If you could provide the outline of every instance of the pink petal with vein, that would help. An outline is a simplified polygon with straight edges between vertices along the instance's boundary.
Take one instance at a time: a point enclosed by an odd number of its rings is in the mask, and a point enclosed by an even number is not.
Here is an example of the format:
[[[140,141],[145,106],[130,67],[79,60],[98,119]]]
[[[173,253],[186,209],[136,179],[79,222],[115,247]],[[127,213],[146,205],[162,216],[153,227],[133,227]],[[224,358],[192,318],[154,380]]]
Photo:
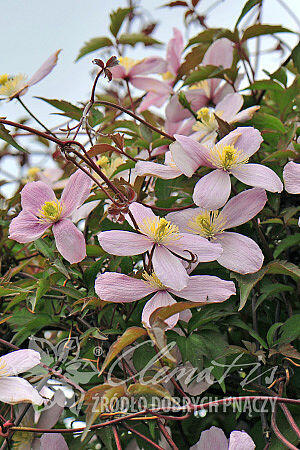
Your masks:
[[[199,180],[195,186],[193,196],[193,200],[195,204],[209,210],[214,210],[218,209],[225,204],[229,197],[231,190],[231,184],[230,175],[222,170],[216,169],[203,177]]]
[[[204,56],[202,61],[202,65],[205,66],[207,65],[222,66],[225,68],[230,68],[232,64],[233,58],[233,43],[226,38],[222,38],[217,40],[209,47]]]
[[[41,237],[44,233],[52,224],[50,223],[41,223],[34,214],[28,211],[21,211],[19,215],[11,221],[9,228],[9,238],[14,240],[20,243],[24,243],[31,242]]]
[[[182,233],[181,235],[182,237],[172,245],[167,245],[167,248],[180,255],[187,259],[191,259],[191,254],[186,250],[189,250],[192,254],[197,256],[197,262],[207,262],[215,260],[221,255],[222,251],[222,247],[218,244],[212,243],[205,238],[194,234]]]
[[[122,274],[107,272],[98,276],[95,282],[95,290],[100,299],[111,302],[122,302],[126,303],[136,301],[158,290],[153,287],[148,282]]]
[[[242,431],[232,431],[230,434],[229,445],[228,450],[252,450],[256,447],[254,442],[252,439],[246,432]]]
[[[67,217],[71,215],[73,211],[83,204],[88,197],[90,193],[92,182],[91,178],[79,169],[75,173],[71,175],[62,193],[61,200],[62,205],[63,203],[63,217]]]
[[[45,433],[41,436],[40,441],[40,446],[41,444],[40,450],[68,450],[68,446],[62,434],[58,433]]]
[[[231,170],[231,173],[239,180],[248,185],[265,189],[271,192],[281,192],[283,189],[283,184],[278,176],[273,170],[268,167],[264,166],[260,164],[248,164],[241,165],[241,167]]]
[[[215,110],[215,114],[217,115],[223,120],[227,122],[231,122],[238,112],[239,112],[243,105],[243,96],[237,93],[232,93],[234,94],[229,94],[225,96],[223,100],[217,104]]]
[[[37,83],[47,76],[53,69],[57,63],[58,57],[59,54],[61,50],[58,50],[47,59],[42,65],[33,75],[29,80],[27,84],[29,85],[27,86],[31,86]]]
[[[141,319],[143,323],[146,327],[150,327],[149,319],[152,313],[157,309],[162,307],[171,306],[177,302],[172,298],[168,292],[164,291],[158,291],[146,304],[143,310]],[[175,326],[179,319],[179,315],[178,312],[164,321],[169,325],[167,329],[171,329]]]
[[[201,164],[203,165],[205,161],[202,155],[205,155],[206,149],[205,147],[189,137],[175,134],[174,136],[176,141],[171,144],[169,148],[173,159],[176,165],[181,172],[187,176],[191,177]]]
[[[182,33],[177,28],[173,28],[173,36],[170,40],[167,47],[167,56],[166,58],[168,62],[170,71],[175,75],[176,75],[179,67],[180,67],[181,63],[181,59],[182,53],[184,49],[184,43]]]
[[[21,203],[23,210],[29,211],[34,214],[38,216],[39,211],[44,203],[47,201],[55,201],[56,197],[51,187],[47,184],[40,181],[32,182],[26,184],[21,192]]]
[[[140,75],[145,75],[157,73],[162,73],[166,71],[167,69],[167,62],[163,59],[159,57],[149,57],[144,59],[132,67],[132,68],[129,72],[129,77]]]
[[[149,208],[136,202],[135,202],[131,204],[129,208],[134,217],[134,218],[138,225],[144,223],[145,219],[149,219],[152,220],[156,218],[156,217],[151,208]]]
[[[283,177],[286,191],[289,193],[294,194],[300,194],[300,164],[292,161],[291,161],[285,165],[283,172]]]
[[[53,232],[57,249],[62,256],[68,261],[72,264],[77,263],[81,261],[85,258],[86,254],[86,245],[84,237],[81,231],[68,219],[62,219],[53,225]]]
[[[148,161],[138,161],[135,167],[135,172],[138,176],[151,175],[156,176],[163,179],[173,179],[178,177],[183,174],[177,169],[169,166]]]
[[[0,376],[0,402],[12,404],[23,403],[31,403],[37,405],[43,405],[43,398],[39,394],[37,390],[26,380],[22,378],[18,377],[12,377]]]
[[[224,207],[222,211],[222,214],[226,220],[226,228],[232,228],[247,222],[257,215],[264,207],[267,201],[267,196],[265,190],[260,188],[254,188],[242,192],[229,200]]]
[[[204,275],[196,275],[190,277],[188,281],[188,285],[178,293],[172,290],[168,290],[172,293],[188,300],[198,302],[206,302],[210,303],[217,302],[222,302],[228,299],[231,295],[235,295],[236,292],[235,285],[232,281],[226,281],[214,276]]]
[[[137,255],[151,249],[152,243],[148,238],[143,235],[137,233],[119,230],[113,230],[109,231],[105,231],[98,234],[98,239],[101,246],[106,252],[112,254],[112,255],[125,256]]]
[[[206,430],[201,433],[200,439],[195,445],[190,448],[190,450],[228,450],[228,441],[223,431],[219,428],[213,426],[208,430]]]
[[[138,76],[139,77],[134,77],[130,79],[131,84],[138,89],[146,91],[150,91],[159,94],[167,96],[171,91],[171,89],[168,83],[152,78],[148,77],[144,77]]]
[[[178,291],[182,289],[187,285],[189,277],[182,263],[179,258],[175,256],[166,248],[161,245],[156,245],[153,254],[152,262],[154,271],[158,277],[161,282],[166,286]]]
[[[9,376],[18,374],[26,371],[34,367],[40,363],[41,359],[40,354],[36,351],[29,349],[25,349],[23,350],[19,350],[11,352],[1,357],[0,358],[0,367],[5,371],[4,375]]]
[[[216,236],[216,241],[222,244],[223,252],[217,260],[222,266],[228,269],[242,274],[253,273],[257,272],[262,266],[264,259],[262,252],[256,242],[249,238],[240,234],[231,232],[225,232]]]

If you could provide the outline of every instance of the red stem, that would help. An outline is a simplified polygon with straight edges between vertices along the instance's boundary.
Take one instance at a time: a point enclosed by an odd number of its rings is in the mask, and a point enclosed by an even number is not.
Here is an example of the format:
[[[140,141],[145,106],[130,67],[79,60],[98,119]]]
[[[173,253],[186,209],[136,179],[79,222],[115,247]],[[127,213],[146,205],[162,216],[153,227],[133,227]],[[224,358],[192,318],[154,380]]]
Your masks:
[[[122,450],[122,445],[121,447],[120,439],[118,435],[117,430],[115,426],[112,427],[115,440],[116,446],[117,446],[117,450]]]
[[[150,444],[155,448],[159,450],[164,450],[163,448],[147,437],[138,431],[126,424],[122,424],[123,427],[127,429],[127,430],[140,437]]]

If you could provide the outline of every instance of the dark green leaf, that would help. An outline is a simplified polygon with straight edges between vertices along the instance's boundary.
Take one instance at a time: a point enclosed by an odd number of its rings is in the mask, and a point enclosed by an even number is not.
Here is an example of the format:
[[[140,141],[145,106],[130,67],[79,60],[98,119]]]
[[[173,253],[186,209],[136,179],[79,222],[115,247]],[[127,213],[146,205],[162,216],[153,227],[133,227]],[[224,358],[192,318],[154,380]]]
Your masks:
[[[253,118],[253,122],[255,127],[259,128],[261,130],[275,130],[285,134],[286,130],[283,124],[280,119],[272,115],[264,113],[258,112],[260,113],[255,114]]]
[[[46,102],[52,106],[64,112],[64,115],[78,121],[81,119],[82,115],[82,110],[78,107],[64,100],[51,99],[47,99],[42,97],[36,97]]]
[[[284,91],[284,89],[281,85],[276,82],[272,80],[260,80],[251,84],[251,85],[244,89],[245,90],[249,89],[254,90],[269,90]]]
[[[240,15],[235,25],[235,29],[236,28],[245,15],[255,6],[262,3],[262,0],[248,0],[244,6]]]
[[[294,64],[300,74],[300,41],[295,48],[293,50],[291,54],[292,59]]]
[[[300,233],[295,233],[297,234],[287,236],[286,238],[282,239],[280,243],[279,243],[274,251],[273,256],[274,254],[274,258],[277,258],[282,252],[291,247],[294,246],[298,245],[300,242]]]
[[[195,71],[190,75],[188,76],[184,82],[184,85],[190,85],[206,79],[209,78],[213,78],[221,75],[223,71],[222,68],[220,68],[216,66],[208,65],[209,66],[204,66]]]
[[[241,41],[245,41],[251,38],[263,35],[272,34],[280,32],[287,32],[292,33],[292,31],[279,25],[278,25],[277,25],[255,24],[246,29],[242,37]]]
[[[145,45],[159,45],[163,44],[159,41],[153,38],[152,37],[142,33],[133,33],[131,34],[123,34],[119,37],[118,42],[121,44],[127,44],[133,46],[134,46],[138,43],[142,43]]]
[[[7,143],[15,148],[20,151],[27,154],[30,153],[26,150],[16,142],[10,134],[10,132],[5,128],[3,124],[0,124],[0,139],[1,139],[7,142]]]

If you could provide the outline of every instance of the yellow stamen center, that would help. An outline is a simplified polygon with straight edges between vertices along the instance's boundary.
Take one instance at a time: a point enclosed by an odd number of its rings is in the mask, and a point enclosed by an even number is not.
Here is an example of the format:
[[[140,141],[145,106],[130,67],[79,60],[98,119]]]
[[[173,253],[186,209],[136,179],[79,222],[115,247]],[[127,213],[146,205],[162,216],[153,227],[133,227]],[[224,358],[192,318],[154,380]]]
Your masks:
[[[40,218],[42,222],[48,222],[53,223],[58,221],[61,216],[63,208],[62,204],[57,200],[53,200],[55,201],[47,201],[44,203],[39,211],[38,217]]]
[[[127,74],[130,70],[130,69],[140,62],[140,60],[135,60],[129,57],[118,57],[121,66],[122,65],[125,69]]]
[[[210,98],[210,86],[207,80],[203,80],[189,87],[190,90],[198,89],[202,89],[208,98],[209,96]]]
[[[242,151],[235,148],[234,145],[220,146],[216,145],[212,150],[210,155],[208,159],[214,166],[221,169],[228,170],[235,168],[248,163],[249,158],[244,155]]]
[[[118,167],[124,163],[124,159],[123,158],[118,156],[116,157],[110,157],[103,155],[102,155],[96,163],[99,167],[101,167],[103,173],[109,178],[114,174]]]
[[[178,240],[182,237],[177,226],[168,221],[164,218],[155,217],[154,219],[148,218],[144,219],[143,223],[139,227],[141,232],[146,235],[152,239],[157,243],[165,244],[172,241]]]
[[[176,77],[174,77],[174,74],[173,74],[169,71],[166,72],[161,74],[161,75],[163,79],[163,80],[167,81],[172,80]]]
[[[108,157],[103,155],[104,156],[102,156],[97,160],[96,164],[100,167],[102,168],[107,166],[109,163],[109,159]]]
[[[5,376],[7,373],[7,364],[1,357],[0,359],[0,377]]]
[[[189,228],[199,235],[209,239],[214,237],[218,233],[222,233],[226,226],[226,219],[222,213],[223,212],[215,211],[204,210],[204,211],[191,219],[188,224]]]
[[[28,169],[27,173],[28,177],[27,175],[27,181],[35,181],[37,179],[37,175],[40,171],[40,168],[36,167],[32,167]]]
[[[18,93],[20,91],[26,86],[25,82],[26,78],[26,76],[21,74],[14,76],[11,77],[6,74],[5,74],[1,76],[0,81],[0,95],[6,96],[7,97],[11,97]]]
[[[166,290],[166,288],[161,282],[155,273],[156,272],[152,272],[152,273],[150,276],[145,270],[142,275],[143,279],[144,277],[145,282],[149,283],[151,286],[160,290]]]

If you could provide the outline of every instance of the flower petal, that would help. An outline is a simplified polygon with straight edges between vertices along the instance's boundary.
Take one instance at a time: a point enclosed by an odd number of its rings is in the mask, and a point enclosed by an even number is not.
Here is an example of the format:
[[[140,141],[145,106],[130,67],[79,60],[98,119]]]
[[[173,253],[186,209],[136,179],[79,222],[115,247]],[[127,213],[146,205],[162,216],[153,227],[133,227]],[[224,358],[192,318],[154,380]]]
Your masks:
[[[41,413],[40,417],[37,423],[37,428],[52,428],[58,421],[61,415],[64,410],[64,408],[66,401],[65,395],[61,389],[57,389],[54,394],[54,398],[51,399],[51,406],[47,406]]]
[[[183,233],[187,232],[188,233],[196,233],[191,229],[190,229],[188,225],[191,220],[198,215],[202,213],[203,213],[204,209],[199,207],[197,208],[189,208],[181,211],[177,211],[167,214],[165,218],[169,221],[173,222],[174,224],[178,226],[179,230]]]
[[[31,242],[41,237],[44,233],[51,225],[50,223],[43,223],[38,220],[35,215],[30,212],[26,211],[21,211],[19,215],[12,220],[9,227],[9,238],[14,240],[20,243],[24,243]]]
[[[148,91],[167,96],[171,92],[171,88],[169,84],[163,81],[155,79],[156,78],[136,76],[138,77],[132,77],[130,80],[131,84],[136,88],[141,90]]]
[[[156,217],[151,208],[147,207],[136,202],[133,202],[130,206],[129,208],[137,224],[139,225],[144,223],[145,219],[149,219],[151,220],[156,218]],[[128,220],[128,218],[126,215],[126,219]]]
[[[228,450],[228,441],[223,431],[219,428],[213,426],[208,430],[206,430],[201,433],[200,439],[195,445],[190,448],[190,450]]]
[[[152,242],[143,235],[137,233],[119,230],[112,230],[110,231],[105,231],[98,234],[98,239],[101,246],[105,251],[113,255],[123,256],[127,256],[136,255],[143,253],[148,250],[152,247]]]
[[[98,275],[95,282],[95,290],[100,299],[111,302],[132,302],[140,299],[154,292],[157,290],[144,280],[131,277],[123,274],[106,272],[106,273]]]
[[[229,445],[228,450],[252,450],[256,447],[254,442],[252,439],[246,432],[242,431],[232,431],[230,434]]]
[[[79,169],[75,173],[71,175],[62,193],[61,200],[63,207],[63,217],[69,217],[75,209],[82,205],[87,198],[89,196],[92,184],[92,180],[89,176]]]
[[[146,304],[143,310],[141,319],[143,324],[147,327],[150,327],[149,319],[152,313],[157,309],[161,307],[171,306],[176,302],[167,291],[158,291]],[[178,312],[164,321],[169,325],[167,329],[171,329],[175,326],[179,319],[179,315]]]
[[[204,56],[202,61],[202,65],[206,66],[207,65],[222,66],[226,69],[231,67],[233,59],[233,45],[231,41],[226,38],[222,38],[217,40],[209,47]]]
[[[263,140],[260,132],[252,127],[238,127],[223,138],[219,141],[218,146],[219,147],[227,146],[232,144],[237,150],[241,151],[244,156],[248,158],[257,152]]]
[[[120,64],[119,65],[112,67],[109,69],[112,74],[114,80],[115,79],[123,79],[125,78],[127,74],[125,68],[125,67]]]
[[[168,99],[169,93],[163,94],[149,91],[143,99],[138,108],[136,111],[140,113],[146,110],[151,106],[161,107],[165,102]]]
[[[53,69],[57,63],[58,57],[59,54],[61,50],[58,50],[47,59],[42,65],[33,75],[28,81],[27,86],[31,86],[37,83],[47,76]]]
[[[232,93],[234,94],[229,94],[224,97],[222,101],[217,104],[215,110],[215,114],[217,115],[223,120],[227,122],[231,122],[234,117],[239,112],[243,105],[243,96],[237,93]]]
[[[240,234],[231,232],[225,232],[217,236],[216,241],[222,244],[223,252],[217,260],[222,266],[228,269],[242,274],[253,273],[258,271],[262,266],[264,258],[263,254],[256,242],[249,238]]]
[[[63,219],[58,222],[54,224],[52,228],[55,239],[57,249],[62,256],[68,261],[72,264],[77,263],[81,261],[85,258],[86,254],[86,245],[84,237],[81,231],[68,219]]]
[[[228,299],[231,295],[235,295],[236,292],[235,285],[232,281],[226,281],[214,276],[204,275],[197,275],[193,276],[190,276],[187,287],[176,293],[175,291],[171,290],[169,291],[178,296],[191,301],[200,302],[206,302],[211,303],[218,302],[222,302]]]
[[[84,219],[86,219],[91,212],[97,207],[100,202],[100,200],[95,200],[84,204],[75,210],[72,214],[71,218],[74,223],[76,223],[81,220]]]
[[[273,170],[268,167],[258,164],[249,163],[245,164],[238,168],[232,169],[231,172],[238,180],[248,185],[262,188],[268,191],[273,192],[281,192],[283,189],[283,184],[278,176]]]
[[[218,209],[225,204],[229,197],[231,190],[231,184],[230,175],[226,172],[217,169],[211,172],[200,179],[195,186],[193,196],[193,200],[195,204],[209,210],[214,210]]]
[[[40,441],[40,450],[68,450],[68,446],[62,434],[58,433],[45,433],[41,436]]]
[[[177,169],[167,165],[159,164],[153,162],[147,161],[138,161],[135,167],[134,171],[136,175],[141,176],[148,175],[157,176],[158,178],[167,179],[173,179],[178,177],[183,174]]]
[[[43,405],[43,398],[39,394],[35,388],[26,380],[22,378],[18,377],[12,377],[0,376],[0,402],[12,404],[23,403],[31,403],[37,405]]]
[[[222,214],[226,220],[226,228],[232,228],[247,222],[257,215],[264,207],[267,201],[267,196],[265,190],[260,188],[254,188],[242,192],[229,200],[224,207],[222,211]]]
[[[6,376],[16,375],[20,373],[24,372],[34,367],[40,363],[41,359],[40,354],[36,351],[29,349],[24,349],[22,350],[17,350],[0,357],[0,374],[4,374]]]
[[[231,121],[231,123],[240,122],[244,122],[249,120],[253,117],[254,113],[260,109],[260,107],[261,106],[257,105],[248,108],[236,114]]]
[[[47,201],[55,201],[56,197],[51,187],[47,184],[40,181],[33,182],[27,183],[24,187],[21,192],[21,203],[23,210],[28,211],[38,216],[39,211],[44,203]]]
[[[177,28],[173,28],[173,36],[169,41],[167,47],[166,58],[168,62],[169,66],[169,67],[174,75],[176,75],[179,67],[180,67],[181,63],[181,57],[184,47],[184,43],[182,33]]]
[[[289,193],[294,194],[300,194],[300,166],[299,162],[298,164],[292,161],[291,161],[285,165],[283,172],[283,177],[286,191]]]
[[[177,142],[174,142],[169,146],[172,157],[176,165],[181,172],[187,176],[191,177],[200,165],[206,165],[206,161],[205,157],[207,153],[207,148],[191,138],[186,136],[175,134],[174,136]]]
[[[166,248],[160,245],[156,245],[153,254],[152,262],[154,271],[158,277],[161,282],[166,286],[178,291],[182,289],[187,286],[189,276],[179,258],[175,256]]]
[[[222,251],[222,247],[218,244],[212,243],[205,238],[194,234],[182,233],[181,235],[182,237],[172,245],[167,245],[167,247],[174,252],[185,258],[190,259],[191,255],[188,251],[194,254],[197,258],[197,262],[207,262],[215,260],[221,255]]]
[[[157,73],[162,73],[166,71],[167,69],[167,63],[163,58],[159,57],[149,57],[140,61],[139,63],[135,64],[129,72],[130,77],[142,74],[143,75],[145,75]]]

